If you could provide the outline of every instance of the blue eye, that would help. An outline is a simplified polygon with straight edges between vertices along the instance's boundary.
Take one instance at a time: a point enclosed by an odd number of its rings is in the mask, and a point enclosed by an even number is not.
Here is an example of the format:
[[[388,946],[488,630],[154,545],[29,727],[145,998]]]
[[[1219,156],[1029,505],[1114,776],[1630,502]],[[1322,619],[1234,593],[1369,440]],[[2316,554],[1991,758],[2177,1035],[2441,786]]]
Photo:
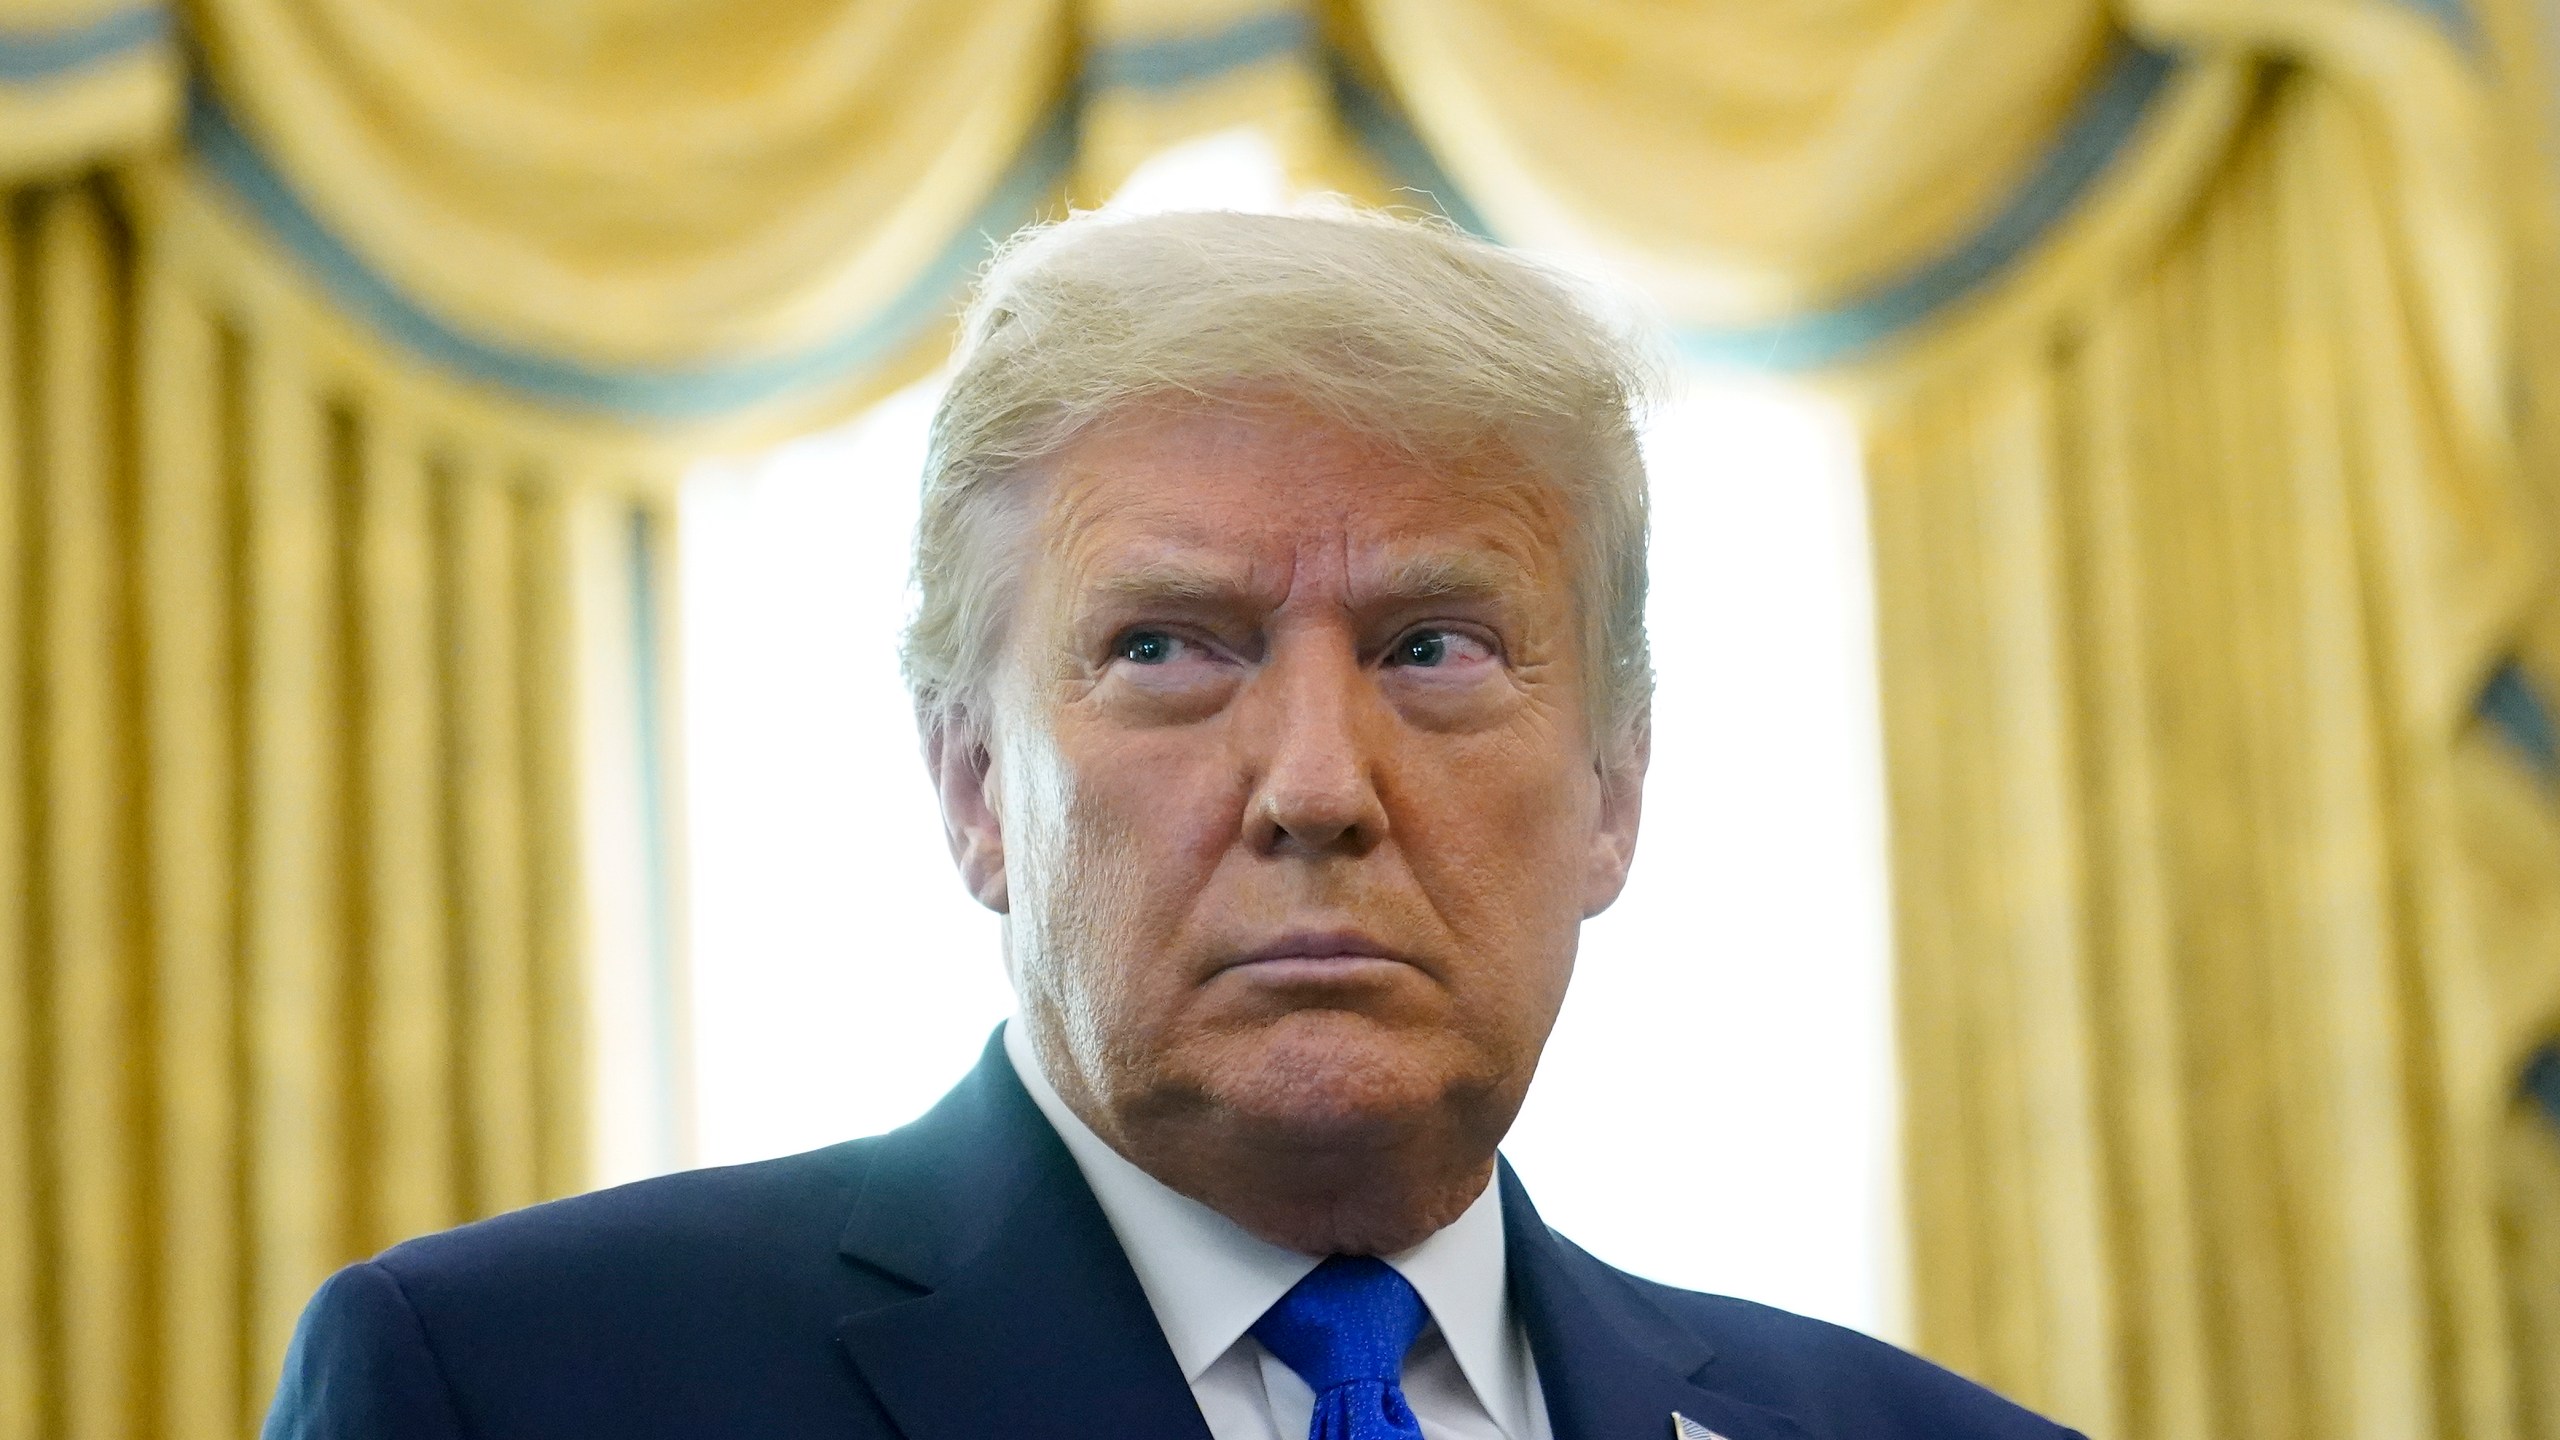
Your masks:
[[[1142,665],[1160,665],[1172,658],[1176,641],[1172,637],[1160,631],[1143,630],[1133,632],[1122,638],[1115,648],[1115,656]]]
[[[1448,636],[1446,632],[1430,630],[1419,630],[1411,633],[1399,640],[1393,648],[1393,663],[1410,666],[1437,666],[1447,658]]]

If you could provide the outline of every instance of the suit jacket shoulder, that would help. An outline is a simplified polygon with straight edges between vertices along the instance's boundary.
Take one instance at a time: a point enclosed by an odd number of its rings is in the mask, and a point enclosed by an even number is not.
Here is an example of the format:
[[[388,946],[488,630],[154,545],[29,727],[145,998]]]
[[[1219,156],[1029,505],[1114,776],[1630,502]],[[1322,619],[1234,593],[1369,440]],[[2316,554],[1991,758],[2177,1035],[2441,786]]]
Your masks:
[[[767,1440],[974,1440],[991,1433],[1116,1440],[1210,1440],[1187,1385],[1097,1202],[992,1040],[978,1067],[924,1117],[892,1133],[780,1160],[675,1175],[524,1210],[401,1245],[330,1280],[305,1312],[269,1417],[268,1440],[670,1440],[751,1435]]]
[[[466,1305],[550,1296],[583,1308],[618,1300],[645,1306],[681,1296],[687,1304],[833,1268],[836,1238],[880,1141],[874,1137],[773,1160],[680,1172],[533,1206],[396,1245],[372,1262],[394,1273],[421,1303]]]
[[[1661,1285],[1610,1267],[1544,1225],[1507,1164],[1502,1169],[1512,1293],[1527,1328],[1558,1439],[1668,1433],[1675,1412],[1730,1440],[2073,1440],[2072,1433],[1944,1369],[1855,1331],[1754,1303]]]
[[[1816,1435],[1852,1435],[1862,1440],[1933,1440],[1960,1435],[1968,1440],[2080,1440],[2077,1433],[1945,1368],[1863,1332],[1755,1302],[1669,1286],[1613,1269],[1625,1282],[1712,1351],[1701,1378],[1746,1403],[1791,1417]],[[1594,1267],[1604,1265],[1570,1240],[1555,1240]]]
[[[1756,1404],[1792,1414],[1817,1433],[1882,1439],[1963,1436],[1973,1440],[2078,1440],[2076,1434],[1980,1385],[1888,1343],[1852,1329],[1745,1300],[1639,1281],[1668,1311],[1715,1347],[1718,1382]]]
[[[829,1333],[840,1315],[898,1293],[885,1279],[838,1262],[837,1237],[879,1142],[867,1139],[772,1161],[670,1175],[522,1210],[408,1242],[341,1271],[317,1292],[298,1329],[264,1433],[272,1440],[461,1436],[791,1433],[813,1405],[856,1416],[865,1404]]]

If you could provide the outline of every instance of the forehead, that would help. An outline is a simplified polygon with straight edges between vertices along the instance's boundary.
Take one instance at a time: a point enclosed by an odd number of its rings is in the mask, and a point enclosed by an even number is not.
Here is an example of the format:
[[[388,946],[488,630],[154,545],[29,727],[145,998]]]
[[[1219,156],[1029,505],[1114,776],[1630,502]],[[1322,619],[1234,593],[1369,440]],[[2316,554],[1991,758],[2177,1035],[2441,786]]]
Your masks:
[[[1241,581],[1284,584],[1313,570],[1356,583],[1382,572],[1433,569],[1544,586],[1560,584],[1569,514],[1555,486],[1491,443],[1422,456],[1302,409],[1280,406],[1198,407],[1128,411],[1083,433],[1049,464],[1041,548],[1083,577],[1179,560],[1235,568]]]

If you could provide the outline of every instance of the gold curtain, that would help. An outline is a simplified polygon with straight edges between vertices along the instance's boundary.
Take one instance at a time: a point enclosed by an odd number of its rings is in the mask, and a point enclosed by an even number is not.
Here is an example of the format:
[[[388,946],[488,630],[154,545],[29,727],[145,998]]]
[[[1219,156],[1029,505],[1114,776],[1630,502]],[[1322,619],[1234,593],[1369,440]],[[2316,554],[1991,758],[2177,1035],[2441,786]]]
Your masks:
[[[0,1433],[31,1438],[242,1434],[252,1426],[297,1308],[329,1268],[402,1236],[575,1188],[584,1174],[569,674],[571,492],[561,476],[423,424],[394,401],[343,389],[254,304],[214,303],[101,180],[19,191],[0,231],[0,633],[0,890],[19,898],[0,941],[0,1055],[14,1100],[1,1136]]]
[[[2210,195],[2152,266],[2060,317],[2029,345],[1932,375],[1875,409],[1872,484],[1894,806],[1915,1299],[1923,1342],[1954,1364],[2105,1436],[2548,1436],[2526,1395],[2552,1360],[2510,1332],[2499,1167],[2523,1063],[2560,1010],[2560,812],[2529,758],[2472,711],[2493,663],[2528,638],[2498,565],[2541,520],[2513,491],[2472,472],[2432,392],[2445,378],[2410,316],[2385,172],[2352,103],[2314,75],[2273,78]],[[2560,1190],[2538,1196],[2540,1226],[2560,1218]]]

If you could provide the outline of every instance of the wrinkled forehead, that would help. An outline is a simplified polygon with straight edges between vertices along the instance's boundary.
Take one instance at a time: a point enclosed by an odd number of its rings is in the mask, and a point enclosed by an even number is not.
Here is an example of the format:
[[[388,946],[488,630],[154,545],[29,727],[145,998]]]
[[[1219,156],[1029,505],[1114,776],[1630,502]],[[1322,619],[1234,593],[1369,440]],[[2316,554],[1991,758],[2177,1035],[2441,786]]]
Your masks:
[[[1025,501],[1035,507],[1034,542],[1049,584],[1077,591],[1258,597],[1272,604],[1309,587],[1354,599],[1563,590],[1571,512],[1555,484],[1500,447],[1480,446],[1419,453],[1297,409],[1183,409],[1136,411],[1082,433],[1042,468]]]

